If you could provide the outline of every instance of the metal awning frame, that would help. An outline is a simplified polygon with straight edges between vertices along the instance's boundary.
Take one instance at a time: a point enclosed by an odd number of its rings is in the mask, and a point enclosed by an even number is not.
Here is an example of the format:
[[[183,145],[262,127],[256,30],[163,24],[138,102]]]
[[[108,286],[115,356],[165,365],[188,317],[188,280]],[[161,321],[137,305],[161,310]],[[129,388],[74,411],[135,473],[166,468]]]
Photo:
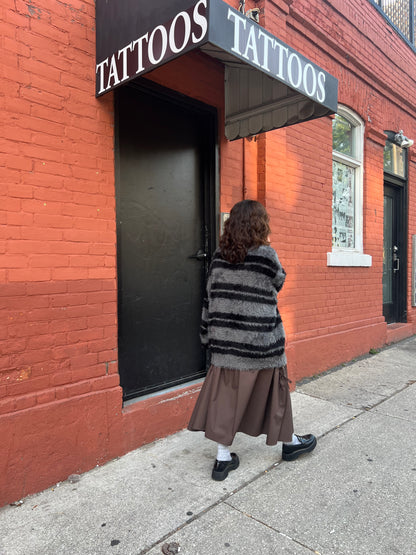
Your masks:
[[[153,0],[153,19],[144,23],[138,11],[145,7],[141,0],[97,0],[97,92],[99,96],[188,52],[198,49],[222,63],[225,68],[224,92],[225,96],[225,133],[229,141],[335,113],[337,109],[338,82],[334,77],[281,41],[255,22],[247,18],[222,0],[171,0],[169,15],[175,15],[167,22],[159,22],[164,11],[156,7],[163,0]]]

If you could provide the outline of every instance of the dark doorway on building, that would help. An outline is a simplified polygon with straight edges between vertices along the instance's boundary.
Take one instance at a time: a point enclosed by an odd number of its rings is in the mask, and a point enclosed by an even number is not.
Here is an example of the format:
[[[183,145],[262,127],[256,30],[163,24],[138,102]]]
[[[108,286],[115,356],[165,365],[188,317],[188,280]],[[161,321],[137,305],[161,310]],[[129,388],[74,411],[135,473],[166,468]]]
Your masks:
[[[405,184],[389,176],[384,183],[384,219],[383,242],[383,314],[388,324],[398,322],[406,322],[407,315],[406,302],[407,249],[406,200],[405,194],[406,190]]]
[[[125,400],[183,383],[204,375],[206,368],[205,354],[199,341],[199,324],[208,262],[216,242],[216,176],[217,114],[213,108],[161,88],[143,83],[121,87],[116,92],[116,155],[118,270],[119,364],[120,379]]]

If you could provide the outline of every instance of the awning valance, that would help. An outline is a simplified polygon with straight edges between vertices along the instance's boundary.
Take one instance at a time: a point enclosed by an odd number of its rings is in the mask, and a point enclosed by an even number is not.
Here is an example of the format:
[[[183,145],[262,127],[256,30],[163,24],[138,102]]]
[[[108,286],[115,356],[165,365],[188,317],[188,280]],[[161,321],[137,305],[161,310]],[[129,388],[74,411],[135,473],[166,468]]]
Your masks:
[[[232,140],[316,118],[336,112],[338,83],[335,78],[260,26],[221,0],[152,0],[148,3],[143,0],[96,0],[96,15],[97,52],[96,61],[96,95],[99,96],[150,71],[191,50],[198,49],[222,62],[225,67],[225,131],[228,139]]]

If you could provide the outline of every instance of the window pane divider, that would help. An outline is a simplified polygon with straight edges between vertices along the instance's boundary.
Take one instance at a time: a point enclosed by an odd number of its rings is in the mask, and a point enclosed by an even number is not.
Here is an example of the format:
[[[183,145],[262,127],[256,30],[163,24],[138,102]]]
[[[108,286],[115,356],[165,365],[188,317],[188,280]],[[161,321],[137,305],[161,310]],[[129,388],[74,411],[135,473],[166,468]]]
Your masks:
[[[351,166],[355,168],[360,166],[362,164],[361,160],[357,159],[358,158],[353,158],[347,155],[339,153],[338,151],[333,151],[333,159],[337,161],[338,162],[343,163],[349,166]]]

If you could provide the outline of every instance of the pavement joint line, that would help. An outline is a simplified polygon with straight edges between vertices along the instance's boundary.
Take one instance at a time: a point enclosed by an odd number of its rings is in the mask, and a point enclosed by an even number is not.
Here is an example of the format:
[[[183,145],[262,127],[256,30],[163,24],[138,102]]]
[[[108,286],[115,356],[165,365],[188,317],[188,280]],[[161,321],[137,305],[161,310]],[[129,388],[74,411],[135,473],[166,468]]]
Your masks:
[[[404,386],[399,389],[395,390],[394,392],[389,395],[384,396],[384,398],[377,402],[367,407],[360,407],[364,409],[364,412],[368,412],[378,407],[387,401],[391,399],[400,393],[401,393],[410,387],[411,387],[412,383],[411,382],[407,382]]]
[[[304,544],[298,540],[284,533],[270,525],[243,511],[224,501],[227,506],[233,509],[241,514],[266,527],[280,535],[307,549],[314,553],[317,553],[317,551],[309,546]]]
[[[349,367],[359,362],[372,358],[376,358],[383,353],[387,351],[395,348],[407,343],[412,343],[416,335],[412,335],[399,341],[394,342],[381,346],[383,347],[378,348],[376,353],[367,353],[358,356],[346,362],[341,363],[326,370],[322,372],[309,377],[304,378],[297,383],[297,387],[302,386],[326,376],[338,372],[338,371]]]
[[[141,551],[140,551],[138,555],[144,555],[154,548],[161,544],[167,540],[173,535],[181,530],[213,509],[218,506],[222,503],[232,495],[237,492],[241,488],[239,488],[223,496],[215,502],[191,517],[175,529],[165,534],[163,537]],[[249,481],[240,487],[243,487],[251,481]]]
[[[407,423],[414,424],[415,422],[414,420],[405,418],[400,416],[389,414],[383,412],[379,412],[378,414],[383,416],[386,417],[402,421]]]
[[[267,468],[243,483],[232,491],[224,495],[216,501],[187,520],[175,529],[167,533],[161,538],[138,553],[138,555],[144,555],[154,548],[163,543],[176,533],[183,529],[209,512],[216,507],[224,503],[231,507],[233,506],[226,502],[231,497],[269,472],[270,472],[286,461],[281,460],[274,463]],[[353,407],[339,403],[331,403],[337,406],[347,406],[350,408],[355,408],[360,411],[357,415],[352,416],[323,433],[317,436],[318,439],[322,439],[334,431],[372,410],[412,385],[409,381],[405,386],[371,406],[366,408],[362,407]],[[292,538],[289,538],[315,553],[317,551],[298,542]],[[327,400],[308,394],[302,393],[302,395],[323,400]],[[276,532],[280,533],[277,529]]]
[[[355,408],[360,411],[355,415],[351,416],[341,423],[336,425],[328,430],[317,436],[317,439],[321,439],[352,421],[362,416],[362,415],[370,412],[398,394],[402,392],[414,384],[408,382],[405,386],[398,390],[394,392],[389,396],[387,396],[382,400],[369,407],[353,407],[339,403],[331,403],[337,406],[347,406],[350,408]],[[404,418],[396,416],[381,413],[385,416],[401,420],[412,423],[414,420],[408,420]],[[306,395],[312,397],[312,395]],[[325,398],[320,400],[326,400]]]
[[[146,547],[144,550],[140,551],[138,555],[144,555],[152,549],[168,539],[170,537],[210,511],[221,504],[226,502],[230,497],[255,481],[268,472],[274,469],[281,464],[282,461],[277,461],[267,468],[254,476],[249,480],[247,480],[235,489],[224,495],[219,499],[198,513],[194,515],[185,522],[173,530],[164,535],[161,539],[153,543],[150,547]]]
[[[330,403],[336,406],[340,406],[361,411],[359,414],[363,412],[368,412],[372,410],[390,399],[400,393],[404,391],[416,383],[416,380],[409,380],[404,386],[396,390],[389,395],[384,395],[382,399],[370,405],[366,406],[355,406],[350,403],[340,402],[335,402],[328,399],[319,395],[295,390],[298,395],[302,395]],[[356,388],[371,393],[378,393],[362,388]]]
[[[154,548],[161,544],[178,532],[196,520],[197,520],[218,506],[224,503],[230,506],[227,502],[231,497],[269,472],[270,472],[286,462],[281,459],[271,465],[264,470],[254,476],[249,480],[247,480],[235,489],[224,495],[218,500],[191,517],[179,526],[166,534],[160,539],[149,546],[140,551],[138,555],[144,555]],[[345,422],[318,436],[318,439],[320,439],[356,417],[355,416],[350,418]]]

